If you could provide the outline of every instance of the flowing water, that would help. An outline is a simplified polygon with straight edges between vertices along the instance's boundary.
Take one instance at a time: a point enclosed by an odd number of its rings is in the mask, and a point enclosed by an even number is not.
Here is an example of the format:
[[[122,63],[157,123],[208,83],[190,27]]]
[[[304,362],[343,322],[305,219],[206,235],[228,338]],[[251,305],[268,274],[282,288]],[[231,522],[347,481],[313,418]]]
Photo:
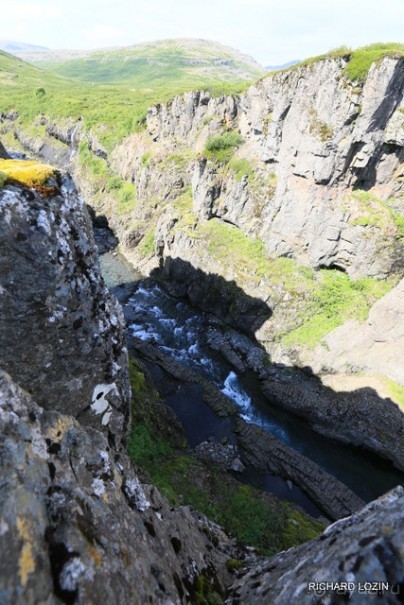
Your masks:
[[[125,260],[119,255],[108,253],[102,257],[103,274],[108,284],[122,302],[130,334],[159,347],[179,363],[201,373],[237,404],[241,415],[246,421],[258,424],[338,478],[366,501],[373,499],[403,481],[403,475],[389,463],[360,449],[343,445],[320,435],[311,429],[305,421],[273,406],[261,395],[258,381],[252,373],[240,375],[217,353],[208,346],[206,335],[209,318],[186,303],[170,296],[155,283],[148,280],[141,280],[136,284],[139,277]],[[197,385],[177,384],[166,392],[166,401],[176,412],[183,424],[192,447],[210,436],[217,438],[224,434],[230,435],[230,420],[218,419],[202,400]],[[267,473],[260,476],[261,487],[278,495],[299,502],[308,512],[315,513],[313,506],[299,489],[282,480]],[[159,370],[155,369],[154,376],[162,390],[167,377]],[[257,480],[256,473],[251,472],[246,474],[250,481]]]

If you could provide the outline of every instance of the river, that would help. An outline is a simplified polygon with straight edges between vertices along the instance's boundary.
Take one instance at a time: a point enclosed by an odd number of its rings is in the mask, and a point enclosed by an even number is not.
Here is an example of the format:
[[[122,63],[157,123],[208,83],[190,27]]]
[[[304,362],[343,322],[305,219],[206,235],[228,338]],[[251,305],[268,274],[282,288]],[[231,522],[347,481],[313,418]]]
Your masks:
[[[403,474],[386,461],[361,449],[341,444],[318,434],[302,419],[270,405],[261,394],[258,379],[251,373],[239,375],[220,354],[212,350],[206,340],[206,334],[211,318],[184,302],[169,295],[155,282],[141,278],[121,255],[114,251],[101,255],[102,270],[106,282],[123,305],[129,334],[158,346],[182,365],[200,372],[236,403],[243,418],[249,422],[256,423],[342,481],[364,500],[369,502],[403,481]],[[190,445],[194,446],[210,437],[231,436],[229,419],[218,419],[200,398],[197,385],[183,384],[171,380],[159,369],[151,368],[153,376],[168,405],[174,409],[183,424]],[[258,473],[250,469],[239,478],[251,482],[279,496],[295,502],[311,514],[320,515],[319,511],[297,487],[268,473]]]

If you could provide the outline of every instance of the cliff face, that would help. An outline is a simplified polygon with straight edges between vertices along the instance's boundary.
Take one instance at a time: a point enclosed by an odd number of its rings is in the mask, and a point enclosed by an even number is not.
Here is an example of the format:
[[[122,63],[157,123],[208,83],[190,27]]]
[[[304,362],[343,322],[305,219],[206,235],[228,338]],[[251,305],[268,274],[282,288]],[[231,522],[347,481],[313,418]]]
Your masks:
[[[0,489],[0,550],[8,555],[0,557],[0,600],[4,605],[101,603],[99,602],[167,605],[204,602],[251,603],[285,602],[286,594],[302,596],[312,578],[313,561],[325,578],[364,581],[376,578],[394,585],[402,580],[402,488],[395,491],[351,517],[329,528],[320,538],[269,559],[257,556],[252,549],[243,549],[207,518],[186,507],[171,510],[154,487],[141,484],[122,447],[128,422],[129,392],[122,317],[118,306],[102,282],[88,216],[69,179],[58,176],[39,191],[11,184],[0,190],[1,228],[0,280],[1,284],[0,365],[9,372],[0,371],[0,455],[2,482]],[[236,558],[244,567],[235,581],[227,563]],[[397,603],[400,597],[390,590],[389,603]]]
[[[45,198],[32,189],[9,185],[0,190],[0,242],[1,246],[0,267],[0,367],[7,371],[15,381],[31,394],[40,405],[76,417],[82,422],[109,434],[118,444],[128,428],[130,393],[127,364],[127,352],[124,345],[122,312],[117,302],[109,293],[101,277],[91,223],[84,205],[68,177],[59,177],[59,181],[45,189]]]
[[[402,507],[404,503],[404,489],[399,487],[383,497],[371,503],[354,516],[343,519],[328,527],[319,538],[297,548],[281,553],[251,571],[232,587],[230,598],[226,601],[227,605],[246,603],[253,605],[270,603],[281,605],[297,602],[303,605],[314,603],[338,603],[347,602],[355,604],[376,603],[394,604],[402,601],[402,585],[398,579],[404,577],[403,557],[396,558],[396,553],[401,552],[404,535],[404,525],[402,517]],[[387,525],[380,526],[380,515],[386,514],[389,521]],[[336,586],[334,590],[326,587],[327,583]]]
[[[323,61],[265,78],[238,99],[232,97],[213,99],[206,93],[191,93],[178,98],[170,105],[153,107],[148,115],[148,131],[153,140],[167,147],[174,142],[202,148],[208,134],[215,131],[221,120],[230,128],[238,129],[245,140],[234,158],[248,160],[250,166],[241,178],[231,169],[223,172],[214,162],[196,161],[193,174],[193,208],[196,215],[205,218],[217,217],[235,224],[264,242],[268,253],[275,256],[290,256],[315,268],[337,266],[355,277],[366,275],[381,277],[389,274],[402,253],[395,239],[396,230],[388,215],[386,200],[390,198],[393,206],[399,193],[403,191],[403,97],[404,61],[386,58],[381,64],[373,64],[363,88],[347,80],[343,75],[344,60]],[[380,215],[380,224],[367,228],[365,215]],[[373,191],[375,199],[370,203],[355,190]]]
[[[185,507],[172,511],[153,486],[142,486],[122,447],[129,426],[130,394],[126,345],[123,340],[124,324],[121,309],[105,286],[100,272],[91,224],[84,205],[68,177],[58,175],[38,191],[17,185],[6,185],[0,192],[1,228],[0,280],[1,286],[0,357],[0,379],[0,457],[2,482],[0,490],[0,548],[3,555],[0,561],[0,600],[2,604],[73,603],[131,603],[135,604],[196,602],[200,589],[221,595],[232,580],[225,561],[248,555],[209,520]]]
[[[389,380],[404,386],[403,315],[397,310],[402,286],[396,284],[403,271],[403,101],[404,59],[387,57],[371,66],[365,84],[348,80],[345,71],[348,58],[326,59],[266,77],[239,96],[214,97],[208,92],[193,92],[175,98],[172,102],[150,108],[145,132],[134,134],[108,154],[94,134],[86,132],[83,121],[64,120],[57,123],[42,114],[36,121],[45,135],[32,137],[17,128],[14,115],[5,118],[10,129],[27,150],[58,162],[69,162],[82,194],[101,214],[105,214],[118,237],[124,254],[146,273],[159,269],[158,276],[166,280],[172,291],[205,310],[213,311],[232,327],[255,336],[273,362],[294,366],[309,366],[329,385],[347,392],[371,386],[382,398],[394,397]],[[376,406],[365,392],[350,405],[363,418],[377,417],[358,441],[384,453],[384,436],[378,434],[377,427],[384,426],[384,405]],[[322,408],[309,396],[303,398],[306,412],[325,429]],[[210,153],[206,144],[231,134],[235,143]],[[390,430],[399,437],[393,441],[402,449],[402,420]],[[114,189],[117,172],[132,189]],[[262,317],[250,300],[262,301],[268,312]],[[345,417],[345,405],[331,405],[341,422]],[[380,354],[380,338],[390,361]],[[403,417],[394,405],[391,415]],[[388,298],[375,302],[390,290]],[[362,404],[371,412],[362,414]]]

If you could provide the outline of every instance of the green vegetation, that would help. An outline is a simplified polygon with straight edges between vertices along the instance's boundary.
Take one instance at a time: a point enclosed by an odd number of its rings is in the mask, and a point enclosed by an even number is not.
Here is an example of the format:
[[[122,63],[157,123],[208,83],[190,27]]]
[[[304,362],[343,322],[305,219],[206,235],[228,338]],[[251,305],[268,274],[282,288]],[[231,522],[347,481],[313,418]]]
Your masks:
[[[378,43],[360,48],[352,52],[349,62],[344,71],[345,75],[349,80],[363,83],[366,79],[369,70],[373,62],[378,62],[387,56],[404,56],[404,44],[398,43]]]
[[[352,193],[351,199],[344,204],[350,211],[352,215],[351,224],[366,227],[376,227],[386,234],[393,230],[397,231],[397,239],[404,238],[404,216],[396,211],[391,207],[394,203],[394,198],[385,201],[378,197],[372,190],[368,191],[357,190]]]
[[[232,156],[235,149],[245,142],[244,140],[238,132],[234,131],[229,131],[222,135],[209,138],[206,143],[205,148],[205,154],[208,159],[212,159],[221,162],[228,162]]]
[[[218,80],[227,81],[252,81],[265,72],[259,64],[248,60],[238,51],[210,41],[177,39],[157,41],[114,50],[103,50],[67,52],[59,51],[43,53],[33,57],[37,64],[55,74],[61,75],[84,82],[122,84],[140,87],[152,87],[172,84],[179,80],[191,87],[198,81],[202,85],[216,84]]]
[[[404,44],[400,43],[377,43],[353,50],[345,46],[334,49],[325,54],[314,57],[310,57],[302,62],[285,69],[294,70],[304,66],[310,66],[320,61],[331,59],[343,58],[349,61],[344,70],[344,75],[348,80],[357,82],[363,84],[366,79],[369,70],[373,62],[379,62],[388,56],[397,57],[404,56]]]
[[[221,68],[213,59],[215,51],[211,53],[212,69],[207,73],[201,62],[209,48],[199,50],[202,54],[198,59],[198,51],[187,50],[183,55],[181,49],[161,47],[154,50],[152,44],[147,52],[131,49],[114,53],[95,53],[89,58],[79,58],[71,62],[57,62],[40,65],[51,71],[36,67],[6,53],[0,51],[0,104],[2,112],[17,111],[19,115],[17,124],[27,132],[38,116],[44,114],[50,119],[62,123],[67,120],[76,121],[82,117],[86,129],[91,130],[108,152],[112,150],[114,146],[131,133],[144,129],[147,110],[153,104],[167,101],[178,94],[203,87],[215,95],[241,92],[248,84],[261,74],[259,66],[251,68],[251,77],[248,66],[240,69],[240,78],[234,77],[234,71]],[[60,74],[74,76],[75,80],[56,74],[60,69]]]
[[[152,255],[154,251],[154,246],[155,232],[154,227],[146,232],[138,247],[139,251],[143,257],[148,257]]]
[[[384,380],[391,397],[393,401],[395,401],[404,412],[404,386],[403,386],[388,378],[384,376]]]
[[[330,140],[334,135],[334,131],[329,125],[322,121],[318,120],[314,120],[311,124],[309,130],[310,133],[317,137],[323,142]]]
[[[370,306],[389,291],[393,285],[391,281],[378,281],[368,277],[353,281],[346,275],[337,270],[321,270],[319,274],[319,278],[304,313],[304,320],[298,328],[292,331],[283,338],[283,343],[289,345],[297,344],[313,348],[325,335],[348,319],[366,320]]]
[[[322,525],[310,517],[291,508],[289,504],[283,503],[246,485],[240,484],[219,468],[211,464],[206,464],[192,457],[181,433],[176,430],[155,393],[151,392],[136,361],[131,358],[130,365],[130,375],[133,395],[132,416],[132,428],[128,444],[128,451],[131,458],[168,499],[172,506],[183,504],[190,505],[204,513],[212,520],[222,525],[231,533],[244,543],[252,545],[266,553],[274,553],[317,536],[323,529]],[[237,569],[237,563],[227,562],[232,569]]]
[[[199,225],[199,234],[206,239],[208,250],[216,260],[230,265],[237,276],[248,282],[260,283],[262,277],[275,286],[282,284],[287,291],[301,295],[305,292],[309,292],[313,287],[315,274],[312,269],[300,266],[293,259],[285,258],[270,259],[265,252],[265,247],[261,240],[246,235],[238,228],[215,219]]]
[[[232,158],[230,161],[229,166],[234,173],[237,181],[241,181],[244,176],[251,177],[254,173],[254,167],[252,163],[245,158]]]
[[[310,268],[302,266],[291,258],[280,258],[272,259],[267,256],[264,245],[259,239],[247,236],[236,227],[214,219],[199,225],[196,234],[205,238],[208,251],[216,261],[226,263],[227,269],[231,271],[241,283],[258,284],[263,279],[275,289],[280,285],[284,293],[289,295],[297,304],[298,311],[290,320],[288,327],[282,332],[275,332],[274,337],[289,346],[298,345],[313,348],[329,332],[349,319],[357,319],[362,322],[367,318],[370,307],[393,287],[393,280],[381,281],[371,278],[364,278],[354,281],[337,269],[325,269],[316,272]]]
[[[39,187],[45,185],[46,183],[55,173],[54,169],[50,166],[33,161],[21,160],[0,160],[0,186],[3,186],[7,180],[12,180],[22,184],[28,187]]]

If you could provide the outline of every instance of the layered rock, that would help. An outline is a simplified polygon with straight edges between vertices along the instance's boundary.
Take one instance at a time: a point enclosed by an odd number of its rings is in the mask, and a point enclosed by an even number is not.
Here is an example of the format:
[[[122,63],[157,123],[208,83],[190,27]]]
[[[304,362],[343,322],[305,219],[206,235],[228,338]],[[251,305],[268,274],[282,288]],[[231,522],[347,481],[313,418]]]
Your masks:
[[[215,312],[231,326],[254,334],[273,362],[308,367],[326,376],[327,384],[343,386],[348,391],[365,387],[374,387],[382,398],[393,397],[384,376],[403,385],[402,317],[396,312],[393,328],[383,335],[383,348],[395,363],[386,362],[378,344],[383,327],[377,307],[370,317],[378,316],[379,328],[351,321],[323,338],[314,351],[304,344],[284,339],[312,314],[310,288],[321,282],[321,277],[306,289],[282,274],[282,266],[276,275],[258,269],[264,255],[259,248],[259,262],[244,265],[243,248],[236,259],[231,258],[222,241],[217,255],[218,228],[234,225],[239,233],[254,237],[257,243],[263,242],[270,263],[285,256],[296,260],[304,282],[304,265],[341,270],[351,277],[397,278],[402,272],[404,253],[399,227],[403,214],[403,58],[387,57],[373,64],[364,83],[350,81],[345,70],[350,56],[320,60],[263,78],[239,96],[214,97],[208,91],[197,91],[176,97],[173,101],[152,107],[147,114],[147,132],[133,134],[108,155],[93,133],[87,133],[82,121],[65,120],[57,123],[41,115],[47,134],[42,142],[17,130],[20,141],[34,152],[47,155],[53,144],[56,162],[67,152],[83,195],[108,217],[126,256],[146,273],[160,266],[159,276],[168,279],[172,293],[187,296],[192,303]],[[105,191],[105,178],[98,182],[89,177],[76,152],[81,141],[113,170],[136,185],[136,203],[122,207],[110,191]],[[205,144],[207,139],[231,131],[239,132],[244,140],[227,164],[206,156]],[[367,446],[379,452],[388,449],[368,438]],[[351,380],[352,371],[367,374],[358,381]],[[317,404],[314,399],[308,415],[316,415]],[[391,308],[389,300],[378,304]],[[262,301],[264,308],[250,301]],[[236,359],[229,347],[227,354]]]
[[[171,510],[153,486],[142,485],[124,453],[112,449],[105,435],[91,427],[83,427],[71,416],[41,408],[5,374],[0,372],[0,446],[2,465],[2,480],[0,504],[0,549],[8,555],[0,557],[0,602],[5,605],[28,605],[66,603],[98,604],[102,602],[163,605],[199,602],[197,595],[208,591],[221,601],[232,578],[226,567],[227,560],[243,558],[247,555],[215,525],[205,517],[187,507]]]
[[[403,543],[404,539],[404,523],[402,513],[404,502],[404,488],[398,487],[383,497],[369,504],[358,513],[339,521],[328,527],[320,537],[301,546],[276,555],[263,564],[252,569],[232,587],[230,596],[226,601],[226,605],[240,605],[246,603],[250,605],[285,605],[296,602],[302,605],[317,603],[338,603],[347,602],[360,605],[370,603],[397,604],[402,602],[404,569]]]
[[[16,382],[33,395],[41,406],[78,418],[82,422],[109,434],[110,438],[118,443],[124,437],[128,427],[130,393],[127,364],[127,353],[124,343],[124,325],[121,308],[108,291],[101,276],[91,223],[84,204],[80,199],[70,179],[64,176],[45,189],[43,197],[35,190],[7,184],[0,192],[0,242],[1,246],[0,269],[0,366],[8,372]]]

